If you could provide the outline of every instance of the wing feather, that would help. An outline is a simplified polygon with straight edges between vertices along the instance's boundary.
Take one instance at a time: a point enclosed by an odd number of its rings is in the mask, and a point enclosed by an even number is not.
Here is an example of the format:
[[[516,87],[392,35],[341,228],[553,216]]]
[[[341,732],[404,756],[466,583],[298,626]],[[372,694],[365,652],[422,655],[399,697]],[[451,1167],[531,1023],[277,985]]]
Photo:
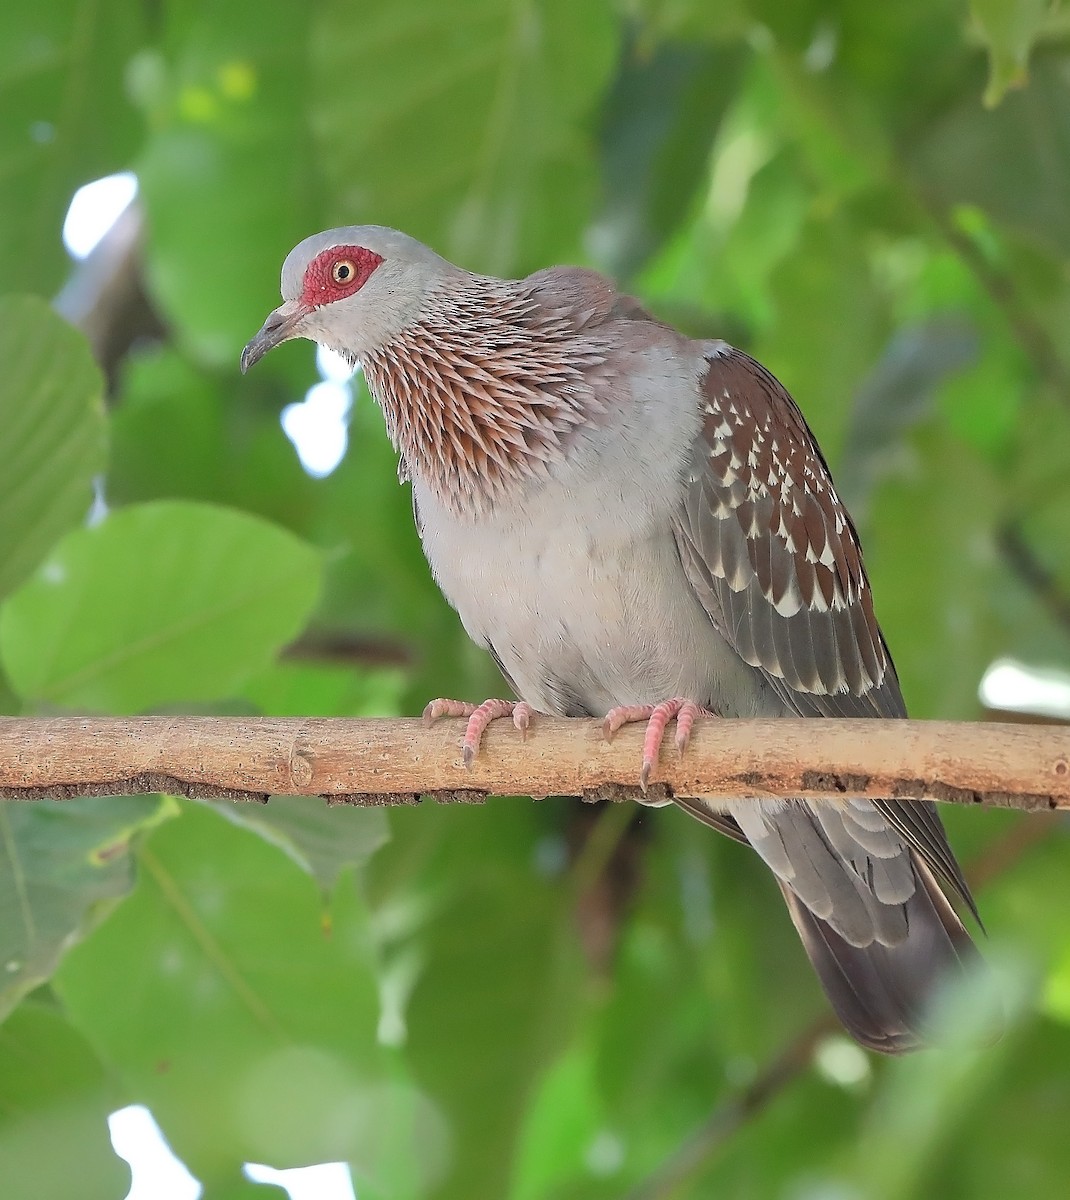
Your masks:
[[[760,669],[788,709],[801,716],[856,717],[905,717],[906,711],[893,665],[877,620],[856,530],[837,493],[829,469],[801,413],[782,385],[754,359],[722,343],[712,343],[702,387],[703,426],[693,448],[687,490],[673,529],[685,573],[715,626],[747,663]],[[976,908],[933,805],[884,800],[873,806],[976,915]]]

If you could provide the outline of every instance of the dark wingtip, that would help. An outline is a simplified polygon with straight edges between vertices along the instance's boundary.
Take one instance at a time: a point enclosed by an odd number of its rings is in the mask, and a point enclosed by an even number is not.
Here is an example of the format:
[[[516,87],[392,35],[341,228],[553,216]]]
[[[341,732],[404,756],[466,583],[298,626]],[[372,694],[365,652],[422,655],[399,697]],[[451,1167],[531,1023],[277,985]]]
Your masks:
[[[934,1045],[930,1011],[935,993],[943,982],[975,965],[981,959],[967,931],[929,874],[923,870],[919,875],[919,888],[907,904],[910,936],[896,947],[875,943],[865,947],[851,946],[825,921],[815,915],[781,882],[781,887],[793,921],[829,1001],[845,1028],[863,1047],[887,1055],[899,1055]]]
[[[813,914],[785,884],[780,885],[793,921],[832,1007],[854,1040],[879,1054],[900,1055],[935,1044],[931,1016],[932,1001],[940,985],[977,964],[981,955],[945,897],[925,870],[920,872],[918,889],[907,903],[910,936],[897,946],[851,946],[826,922]]]

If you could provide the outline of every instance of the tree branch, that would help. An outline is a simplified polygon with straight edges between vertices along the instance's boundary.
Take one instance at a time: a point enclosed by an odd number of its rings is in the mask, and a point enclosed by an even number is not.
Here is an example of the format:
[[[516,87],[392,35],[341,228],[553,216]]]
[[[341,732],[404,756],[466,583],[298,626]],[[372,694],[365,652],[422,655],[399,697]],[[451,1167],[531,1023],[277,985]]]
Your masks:
[[[478,802],[488,795],[579,795],[591,798],[636,799],[643,729],[630,725],[607,742],[598,721],[537,716],[525,741],[506,720],[492,725],[472,770],[465,769],[459,752],[463,722],[443,720],[428,728],[414,719],[353,720],[189,717],[0,719],[0,797],[29,799],[162,791],[180,795],[265,801],[270,794],[320,794],[335,802],[369,805],[412,804],[422,794],[453,802]],[[689,751],[681,758],[667,745],[653,774],[651,799],[676,795],[763,799],[777,796],[835,800],[848,796],[937,800],[1034,811],[1070,808],[1070,729],[1062,726],[863,720],[710,720],[697,722]]]

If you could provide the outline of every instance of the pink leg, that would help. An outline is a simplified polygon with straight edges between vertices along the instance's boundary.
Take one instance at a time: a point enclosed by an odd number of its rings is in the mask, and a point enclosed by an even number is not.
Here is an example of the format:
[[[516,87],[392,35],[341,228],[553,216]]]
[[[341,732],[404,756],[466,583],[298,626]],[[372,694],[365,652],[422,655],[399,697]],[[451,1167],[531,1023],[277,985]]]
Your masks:
[[[425,722],[429,725],[441,717],[468,717],[468,722],[462,743],[464,765],[470,769],[480,749],[482,737],[488,725],[494,720],[512,715],[513,724],[522,736],[526,735],[534,710],[525,702],[516,702],[499,699],[489,699],[478,705],[439,697],[426,706],[423,714]]]
[[[667,725],[674,717],[678,725],[674,741],[677,751],[682,754],[687,749],[695,719],[700,715],[713,715],[693,701],[683,697],[675,697],[655,705],[620,706],[610,710],[604,721],[605,736],[610,739],[616,731],[626,724],[647,721],[643,750],[643,761],[640,776],[641,788],[646,791],[652,769],[658,758]]]

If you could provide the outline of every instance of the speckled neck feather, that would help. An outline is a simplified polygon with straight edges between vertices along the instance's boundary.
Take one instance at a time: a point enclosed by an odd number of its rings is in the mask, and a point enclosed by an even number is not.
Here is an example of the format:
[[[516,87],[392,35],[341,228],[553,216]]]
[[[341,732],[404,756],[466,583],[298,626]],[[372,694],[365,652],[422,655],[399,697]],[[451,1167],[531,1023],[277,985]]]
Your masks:
[[[604,374],[605,348],[583,334],[583,319],[566,307],[549,307],[521,283],[476,278],[467,289],[437,296],[426,316],[380,349],[364,357],[362,364],[371,392],[383,410],[389,435],[402,458],[401,473],[417,477],[457,514],[477,514],[514,487],[547,475],[554,461],[561,458],[578,428],[602,416],[604,390],[596,385]]]

